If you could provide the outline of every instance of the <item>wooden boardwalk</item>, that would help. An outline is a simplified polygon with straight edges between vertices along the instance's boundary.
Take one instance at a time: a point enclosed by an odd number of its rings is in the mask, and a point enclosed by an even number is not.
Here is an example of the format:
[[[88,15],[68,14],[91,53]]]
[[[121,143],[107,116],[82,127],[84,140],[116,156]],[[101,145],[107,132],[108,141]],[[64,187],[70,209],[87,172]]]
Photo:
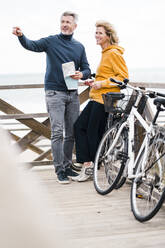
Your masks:
[[[130,186],[128,183],[121,189],[105,196],[102,196],[96,193],[92,181],[84,182],[85,183],[72,182],[67,185],[61,185],[58,183],[52,166],[43,167],[33,167],[32,171],[40,181],[42,185],[45,189],[49,197],[50,208],[51,218],[55,220],[57,215],[61,216],[65,221],[65,225],[61,231],[66,233],[66,238],[71,239],[73,247],[82,248],[127,248],[165,248],[165,208],[164,205],[159,212],[152,220],[145,223],[140,223],[134,219],[133,215],[130,209]]]

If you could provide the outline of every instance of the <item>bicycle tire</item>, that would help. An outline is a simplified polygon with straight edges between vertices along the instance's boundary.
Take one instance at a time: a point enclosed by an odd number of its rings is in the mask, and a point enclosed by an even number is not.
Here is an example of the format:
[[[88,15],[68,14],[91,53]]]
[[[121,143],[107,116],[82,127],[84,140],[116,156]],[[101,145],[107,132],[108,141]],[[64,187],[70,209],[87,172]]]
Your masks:
[[[115,189],[118,189],[122,187],[126,181],[127,178],[125,176],[121,176],[118,182],[115,187]]]
[[[114,189],[121,177],[123,172],[124,168],[126,162],[124,157],[127,152],[127,144],[126,140],[128,136],[125,132],[125,127],[122,131],[111,153],[106,156],[105,156],[114,139],[115,138],[117,133],[120,126],[118,123],[106,131],[100,143],[96,154],[94,166],[94,181],[93,179],[95,189],[99,194],[104,195],[109,193]]]
[[[145,174],[142,176],[137,176],[141,171],[143,165],[143,160],[145,149],[145,147],[142,151],[138,161],[135,175],[135,179],[133,181],[131,189],[131,208],[135,218],[139,221],[142,222],[150,220],[151,218],[155,216],[161,207],[164,201],[165,197],[165,129],[163,134],[160,132],[157,133],[154,138],[153,137],[150,141],[147,157],[147,161],[145,163]]]

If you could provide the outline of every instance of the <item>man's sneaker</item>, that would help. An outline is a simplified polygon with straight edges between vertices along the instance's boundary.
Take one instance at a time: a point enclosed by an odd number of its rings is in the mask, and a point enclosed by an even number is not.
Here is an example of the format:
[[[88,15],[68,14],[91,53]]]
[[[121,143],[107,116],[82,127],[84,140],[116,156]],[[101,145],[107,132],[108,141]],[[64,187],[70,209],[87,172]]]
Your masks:
[[[75,177],[79,176],[79,174],[74,171],[70,168],[66,168],[65,173],[67,177],[73,179]]]
[[[60,184],[66,184],[70,183],[70,181],[68,177],[66,175],[64,171],[62,171],[57,174],[57,179]]]
[[[73,179],[74,181],[83,182],[88,180],[92,180],[93,178],[93,166],[91,167],[92,166],[88,167],[83,167],[81,172],[79,176],[73,178],[75,179]]]

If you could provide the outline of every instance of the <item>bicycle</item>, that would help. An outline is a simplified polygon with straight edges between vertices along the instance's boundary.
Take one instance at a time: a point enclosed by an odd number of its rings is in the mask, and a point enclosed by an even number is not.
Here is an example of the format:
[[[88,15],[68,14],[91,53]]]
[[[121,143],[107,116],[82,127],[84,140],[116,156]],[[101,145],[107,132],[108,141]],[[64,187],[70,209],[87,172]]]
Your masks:
[[[121,82],[111,79],[111,81],[123,88],[125,87],[134,91],[124,111],[115,105],[115,101],[124,97],[124,93],[108,93],[109,97],[109,104],[110,118],[114,118],[115,115],[120,115],[121,119],[106,131],[100,143],[96,154],[94,166],[94,185],[97,192],[103,195],[110,193],[114,189],[119,187],[117,186],[122,186],[127,178],[132,181],[131,192],[131,208],[136,219],[141,222],[149,220],[158,212],[162,205],[165,198],[165,128],[157,126],[156,121],[161,111],[165,111],[165,98],[157,98],[157,96],[165,97],[165,94],[145,90],[129,85],[125,82]],[[152,121],[150,124],[144,119],[137,109],[140,101],[144,96],[148,98],[155,98],[154,103],[156,106],[156,112]],[[146,132],[138,154],[135,160],[135,142],[134,138],[135,128],[135,121],[140,123]],[[122,183],[120,180],[123,178]]]

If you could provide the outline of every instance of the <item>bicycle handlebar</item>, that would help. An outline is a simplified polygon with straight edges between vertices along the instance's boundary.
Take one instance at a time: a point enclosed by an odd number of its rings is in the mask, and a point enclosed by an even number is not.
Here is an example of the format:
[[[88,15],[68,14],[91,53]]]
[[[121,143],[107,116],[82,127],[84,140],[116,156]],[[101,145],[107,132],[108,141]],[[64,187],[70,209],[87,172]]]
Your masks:
[[[157,92],[150,92],[149,95],[150,98],[156,98],[158,96],[165,97],[165,94],[164,94]]]
[[[110,78],[110,81],[122,86],[124,82],[118,81],[112,78]]]
[[[122,89],[126,88],[127,84],[129,81],[129,80],[125,78],[123,81],[123,82],[115,80],[116,79],[110,78],[110,81],[115,83],[118,84],[119,88]]]
[[[147,94],[149,94],[147,95],[151,98],[156,98],[157,96],[164,97],[165,97],[165,94],[161,94],[163,93],[147,90],[141,89],[138,87],[136,87],[129,85],[126,84],[130,81],[129,80],[125,78],[123,81],[122,83],[122,81],[118,81],[112,78],[110,78],[110,81],[115,83],[122,89],[126,88],[127,87],[131,89],[133,89],[140,92]]]
[[[129,81],[126,77],[123,81],[123,82],[115,80],[116,79],[110,78],[110,81],[120,85],[123,86],[124,83],[125,87]]]

